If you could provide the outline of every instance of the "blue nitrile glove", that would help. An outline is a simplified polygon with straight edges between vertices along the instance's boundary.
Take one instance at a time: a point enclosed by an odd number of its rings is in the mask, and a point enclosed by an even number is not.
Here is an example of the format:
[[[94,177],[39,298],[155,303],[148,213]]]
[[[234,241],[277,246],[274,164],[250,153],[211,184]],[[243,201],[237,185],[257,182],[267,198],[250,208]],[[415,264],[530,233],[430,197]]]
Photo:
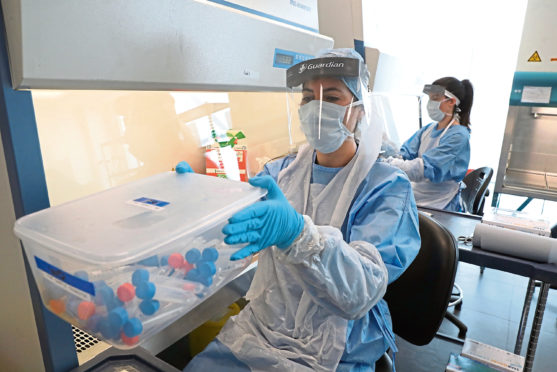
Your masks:
[[[194,172],[190,165],[185,161],[181,161],[176,165],[175,169],[178,174],[189,173],[194,173]]]
[[[249,184],[269,190],[265,201],[258,202],[238,212],[229,219],[229,223],[221,230],[226,236],[224,241],[228,244],[250,243],[230,256],[230,260],[236,260],[244,258],[274,244],[280,249],[284,249],[291,245],[303,230],[304,222],[303,217],[290,204],[272,177],[268,176],[250,178]]]

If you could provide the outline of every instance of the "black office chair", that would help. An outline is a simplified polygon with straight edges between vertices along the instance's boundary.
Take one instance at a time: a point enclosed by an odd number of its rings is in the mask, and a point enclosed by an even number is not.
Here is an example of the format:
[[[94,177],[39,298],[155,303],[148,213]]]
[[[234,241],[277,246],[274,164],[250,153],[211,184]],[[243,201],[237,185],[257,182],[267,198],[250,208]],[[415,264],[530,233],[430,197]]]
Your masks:
[[[477,215],[483,215],[483,210],[485,202],[485,198],[489,193],[488,186],[493,174],[493,169],[489,167],[482,167],[474,170],[464,177],[463,182],[467,187],[462,191],[461,196],[465,208],[465,212]]]
[[[465,210],[465,212],[477,215],[483,216],[484,212],[483,211],[485,202],[485,198],[489,195],[488,185],[493,175],[493,169],[489,167],[483,167],[475,169],[464,177],[463,182],[467,187],[462,191],[461,196]],[[453,303],[456,305],[456,309],[459,310],[462,304],[462,293],[455,296]],[[480,272],[482,275],[484,271],[484,267],[480,267]]]
[[[455,238],[446,228],[433,219],[419,212],[419,226],[421,238],[421,247],[418,255],[407,270],[394,282],[389,285],[384,298],[388,303],[392,319],[394,332],[400,337],[413,344],[419,346],[428,344],[435,336],[444,318],[451,295],[458,263],[458,250]],[[392,371],[392,365],[388,356],[384,355],[376,364],[376,372]]]

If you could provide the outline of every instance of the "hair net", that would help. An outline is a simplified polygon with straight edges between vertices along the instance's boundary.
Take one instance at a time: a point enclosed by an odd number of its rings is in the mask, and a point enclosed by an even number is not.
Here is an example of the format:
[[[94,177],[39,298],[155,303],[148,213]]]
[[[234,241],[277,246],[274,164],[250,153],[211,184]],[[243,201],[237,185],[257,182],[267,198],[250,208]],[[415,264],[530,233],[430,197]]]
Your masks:
[[[319,51],[315,58],[328,57],[337,57],[354,58],[360,61],[360,77],[339,77],[345,84],[352,93],[358,100],[362,100],[361,82],[367,88],[369,84],[369,73],[366,66],[364,61],[361,55],[353,49],[349,48],[339,48],[337,49],[326,49]]]

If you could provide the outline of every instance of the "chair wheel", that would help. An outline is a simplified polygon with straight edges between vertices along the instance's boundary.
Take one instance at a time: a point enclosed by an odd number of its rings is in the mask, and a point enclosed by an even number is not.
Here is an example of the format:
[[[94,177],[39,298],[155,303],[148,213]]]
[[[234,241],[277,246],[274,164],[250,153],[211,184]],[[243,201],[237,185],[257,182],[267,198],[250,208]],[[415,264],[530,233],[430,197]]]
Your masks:
[[[456,311],[460,311],[462,307],[462,301],[459,302],[459,303],[455,305],[455,309]]]

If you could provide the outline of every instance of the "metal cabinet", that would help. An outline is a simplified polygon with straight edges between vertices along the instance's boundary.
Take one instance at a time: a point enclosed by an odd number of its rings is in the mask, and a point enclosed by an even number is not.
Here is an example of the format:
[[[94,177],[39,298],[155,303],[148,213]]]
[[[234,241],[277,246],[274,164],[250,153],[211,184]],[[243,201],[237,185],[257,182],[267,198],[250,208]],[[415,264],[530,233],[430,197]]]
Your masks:
[[[557,108],[551,107],[519,106],[510,106],[508,114],[494,192],[557,201]]]

